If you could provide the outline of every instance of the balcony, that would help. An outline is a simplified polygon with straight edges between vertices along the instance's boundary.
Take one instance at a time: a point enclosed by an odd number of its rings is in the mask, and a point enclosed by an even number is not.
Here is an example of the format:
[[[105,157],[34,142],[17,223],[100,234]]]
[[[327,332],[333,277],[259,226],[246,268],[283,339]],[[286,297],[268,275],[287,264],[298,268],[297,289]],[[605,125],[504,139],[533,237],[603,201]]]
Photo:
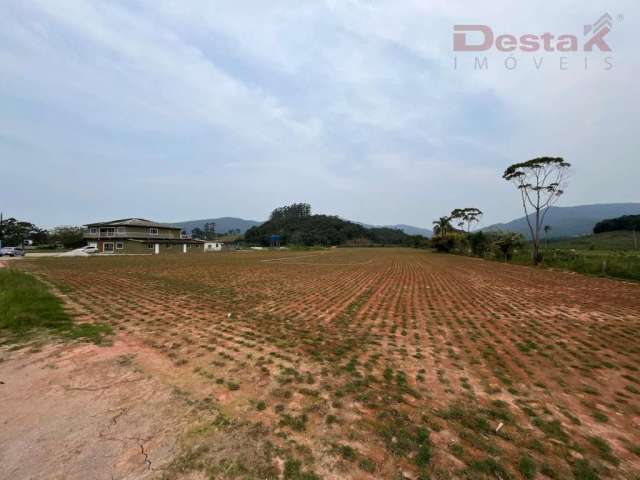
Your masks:
[[[98,239],[125,238],[148,239],[176,239],[185,238],[179,233],[172,233],[158,232],[154,233],[137,231],[120,231],[103,229],[98,231],[92,232],[88,230],[84,232],[84,238],[97,240]]]

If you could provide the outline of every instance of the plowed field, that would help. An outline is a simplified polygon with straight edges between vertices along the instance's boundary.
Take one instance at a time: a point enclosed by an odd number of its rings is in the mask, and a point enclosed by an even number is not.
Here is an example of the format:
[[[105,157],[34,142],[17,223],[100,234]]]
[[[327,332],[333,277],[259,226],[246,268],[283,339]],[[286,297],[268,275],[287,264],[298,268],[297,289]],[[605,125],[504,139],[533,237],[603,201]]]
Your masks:
[[[20,262],[20,266],[54,285],[80,320],[111,323],[120,339],[152,349],[168,360],[149,374],[175,384],[175,395],[210,404],[212,409],[180,439],[181,451],[157,476],[174,479],[198,473],[203,478],[314,478],[314,474],[324,478],[614,478],[637,479],[640,474],[640,285],[406,249],[340,249],[320,252],[239,252],[177,257],[56,258]]]

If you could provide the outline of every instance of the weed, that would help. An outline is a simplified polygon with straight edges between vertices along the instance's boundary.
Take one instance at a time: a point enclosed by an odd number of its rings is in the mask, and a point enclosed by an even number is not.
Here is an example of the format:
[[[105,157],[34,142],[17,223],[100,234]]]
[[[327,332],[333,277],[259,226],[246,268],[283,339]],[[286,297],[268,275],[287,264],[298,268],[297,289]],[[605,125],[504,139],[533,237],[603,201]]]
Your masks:
[[[573,473],[576,480],[599,480],[600,478],[598,473],[596,469],[585,459],[580,459],[575,462]]]
[[[537,469],[534,460],[530,456],[525,454],[520,459],[518,463],[518,470],[525,479],[531,479],[535,478]]]

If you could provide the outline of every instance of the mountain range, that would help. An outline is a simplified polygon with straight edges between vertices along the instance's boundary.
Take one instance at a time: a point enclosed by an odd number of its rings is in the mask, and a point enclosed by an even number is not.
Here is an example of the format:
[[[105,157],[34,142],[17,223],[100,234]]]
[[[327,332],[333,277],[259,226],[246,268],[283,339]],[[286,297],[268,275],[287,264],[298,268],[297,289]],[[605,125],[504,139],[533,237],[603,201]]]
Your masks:
[[[591,234],[596,223],[605,219],[614,218],[624,215],[640,215],[640,203],[612,203],[610,204],[597,204],[566,207],[551,207],[548,212],[544,224],[552,227],[549,238],[572,237]],[[251,227],[259,225],[263,222],[232,217],[221,217],[172,223],[172,225],[177,226],[190,233],[195,228],[203,228],[204,224],[212,222],[216,224],[216,232],[225,233],[231,230],[238,230],[243,234]],[[481,229],[485,231],[500,230],[518,232],[529,238],[530,234],[525,216],[505,223],[497,223]],[[420,235],[431,237],[433,232],[427,228],[403,224],[384,225],[384,227],[399,229],[410,235]],[[380,226],[361,223],[366,228],[378,227]]]
[[[176,222],[169,224],[180,228],[189,233],[196,228],[203,228],[206,223],[216,223],[215,231],[219,233],[225,233],[231,230],[239,230],[242,235],[250,228],[262,224],[263,222],[232,217],[221,217],[219,218],[214,218],[194,220],[180,222]],[[401,224],[395,225],[385,225],[384,227],[402,230],[409,235],[422,235],[428,237],[432,237],[432,232],[430,229]],[[366,228],[381,227],[377,225],[370,225],[359,223]]]
[[[194,228],[203,228],[206,223],[215,223],[215,231],[221,234],[227,233],[232,230],[239,230],[242,235],[250,228],[254,226],[259,225],[263,222],[232,217],[222,217],[216,218],[194,220],[172,223],[170,224],[181,228],[189,234]]]
[[[635,215],[640,214],[640,203],[613,203],[609,204],[597,204],[566,207],[550,207],[543,223],[553,228],[549,234],[549,238],[572,237],[592,234],[594,225],[602,220],[619,217],[623,215]],[[522,234],[527,238],[531,237],[525,216],[506,223],[499,223],[480,229],[485,231],[498,230],[517,232]],[[532,222],[534,217],[529,216]]]

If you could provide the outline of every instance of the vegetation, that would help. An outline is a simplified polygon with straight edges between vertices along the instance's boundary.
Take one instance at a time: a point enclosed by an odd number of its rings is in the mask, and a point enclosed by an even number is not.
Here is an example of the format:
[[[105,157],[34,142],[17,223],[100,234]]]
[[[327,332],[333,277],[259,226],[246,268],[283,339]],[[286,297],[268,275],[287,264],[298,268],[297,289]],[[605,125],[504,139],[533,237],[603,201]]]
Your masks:
[[[72,249],[81,247],[86,243],[84,239],[84,229],[80,227],[68,226],[62,226],[54,228],[49,234],[47,241],[50,244],[57,245],[61,245],[65,248]]]
[[[568,249],[581,250],[595,252],[599,251],[604,252],[629,251],[635,250],[633,231],[614,231],[590,235],[586,235],[577,237],[553,239],[549,239],[548,246],[549,250],[560,249]]]
[[[41,248],[52,248],[61,247],[70,249],[79,247],[85,244],[83,236],[84,228],[73,226],[60,226],[48,231],[38,227],[33,223],[13,218],[4,219],[0,219],[0,240],[3,246],[22,246],[28,240]]]
[[[457,208],[452,211],[449,217],[449,221],[455,221],[461,229],[465,230],[469,235],[472,223],[478,223],[483,214],[483,212],[479,209],[474,207],[472,208]]]
[[[519,189],[526,218],[531,233],[532,245],[532,259],[535,265],[541,262],[540,250],[540,233],[544,224],[545,217],[549,209],[563,193],[569,169],[571,165],[562,158],[540,157],[525,162],[513,164],[506,169],[503,175],[504,179],[513,183]],[[533,219],[528,215],[531,208]]]
[[[577,250],[570,248],[562,248],[563,243],[557,243],[540,252],[542,256],[541,265],[548,267],[565,269],[585,274],[623,278],[627,279],[640,280],[640,254],[631,251],[599,250]],[[523,249],[520,254],[513,257],[513,261],[517,263],[528,263],[530,259],[529,249]]]
[[[45,277],[97,321],[109,322],[123,335],[144,341],[183,385],[195,384],[188,375],[197,375],[209,393],[206,398],[197,387],[188,407],[198,419],[198,433],[185,439],[184,452],[166,473],[168,479],[193,471],[209,478],[314,478],[314,474],[345,478],[364,477],[367,471],[372,478],[419,478],[517,479],[528,478],[613,478],[632,470],[639,451],[632,424],[624,420],[638,415],[640,352],[637,347],[637,321],[630,313],[640,309],[637,287],[620,282],[606,285],[591,278],[513,268],[405,249],[341,249],[304,255],[294,252],[257,251],[246,255],[197,255],[180,257],[46,258],[14,262]],[[492,233],[456,233],[478,254],[494,244]],[[205,404],[219,406],[225,417],[206,413]],[[600,422],[596,439],[592,426],[597,411]],[[533,306],[532,297],[542,291],[544,300]],[[443,430],[451,441],[441,444]],[[576,451],[586,461],[577,464]],[[553,288],[539,282],[548,278]]]
[[[595,225],[593,230],[594,234],[616,231],[621,231],[623,230],[636,232],[640,230],[640,215],[625,215],[620,217],[611,219],[606,219],[599,222]]]
[[[71,317],[64,309],[60,300],[50,292],[47,286],[32,276],[12,269],[5,268],[0,270],[0,333],[8,334],[11,340],[18,340],[39,329],[44,329],[60,334],[69,338],[83,338],[99,344],[102,340],[104,335],[110,332],[110,328],[100,324],[74,324]]]
[[[46,243],[48,238],[48,234],[45,229],[41,229],[32,223],[25,221],[21,221],[14,218],[7,218],[9,219],[0,220],[0,240],[3,246],[15,246],[22,245],[25,240],[32,240],[36,243]]]
[[[216,222],[209,222],[204,224],[202,228],[197,227],[191,230],[191,234],[193,238],[197,239],[206,240],[213,240],[217,237],[216,230]]]
[[[329,246],[335,246],[349,244],[354,246],[375,245],[385,245],[427,246],[427,241],[424,237],[407,235],[400,230],[389,228],[372,228],[368,229],[361,225],[340,218],[336,216],[320,215],[311,215],[311,207],[307,204],[295,204],[275,209],[272,213],[269,220],[263,224],[251,228],[245,234],[245,241],[249,243],[270,246],[276,237],[279,245],[297,245],[312,246],[316,245]]]

